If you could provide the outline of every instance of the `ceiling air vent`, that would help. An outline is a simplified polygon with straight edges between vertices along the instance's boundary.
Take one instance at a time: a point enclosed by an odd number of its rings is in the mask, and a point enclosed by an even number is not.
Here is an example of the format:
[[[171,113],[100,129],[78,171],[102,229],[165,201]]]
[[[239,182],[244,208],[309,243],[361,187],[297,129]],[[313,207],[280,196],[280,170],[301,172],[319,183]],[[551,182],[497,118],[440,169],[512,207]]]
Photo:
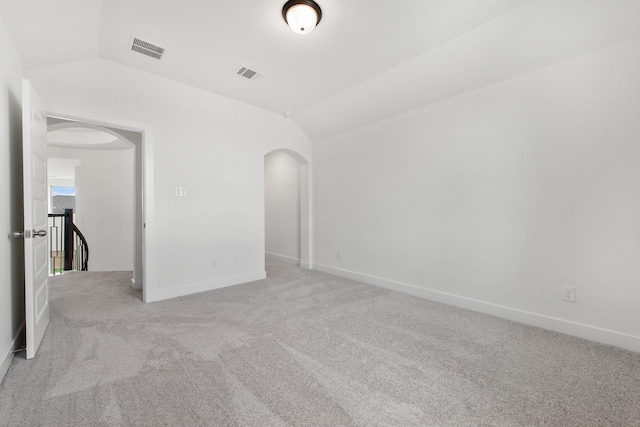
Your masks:
[[[249,80],[256,80],[261,74],[256,71],[244,66],[243,66],[237,70],[236,75],[240,77],[242,77]]]
[[[136,37],[132,37],[130,46],[131,50],[150,57],[160,60],[165,52],[165,48],[159,46],[149,42]]]

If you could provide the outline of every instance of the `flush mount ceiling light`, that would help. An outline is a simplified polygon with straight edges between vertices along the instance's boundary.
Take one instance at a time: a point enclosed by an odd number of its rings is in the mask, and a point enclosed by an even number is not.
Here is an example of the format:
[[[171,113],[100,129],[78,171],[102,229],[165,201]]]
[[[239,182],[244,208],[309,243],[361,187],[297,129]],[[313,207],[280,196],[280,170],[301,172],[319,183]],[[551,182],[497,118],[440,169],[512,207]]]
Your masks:
[[[322,12],[318,4],[311,0],[289,0],[283,5],[282,14],[285,21],[294,32],[298,34],[307,34],[313,31],[313,30],[320,21],[322,17]]]

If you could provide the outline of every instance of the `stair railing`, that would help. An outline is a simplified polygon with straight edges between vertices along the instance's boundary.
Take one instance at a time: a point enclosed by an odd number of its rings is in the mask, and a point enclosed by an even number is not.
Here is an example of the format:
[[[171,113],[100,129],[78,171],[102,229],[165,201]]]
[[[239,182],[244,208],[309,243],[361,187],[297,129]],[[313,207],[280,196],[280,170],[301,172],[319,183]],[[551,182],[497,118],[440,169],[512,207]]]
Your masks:
[[[73,209],[65,209],[65,212],[61,214],[49,214],[49,219],[51,252],[50,257],[51,275],[60,274],[65,271],[88,271],[89,249],[86,239],[73,221]]]

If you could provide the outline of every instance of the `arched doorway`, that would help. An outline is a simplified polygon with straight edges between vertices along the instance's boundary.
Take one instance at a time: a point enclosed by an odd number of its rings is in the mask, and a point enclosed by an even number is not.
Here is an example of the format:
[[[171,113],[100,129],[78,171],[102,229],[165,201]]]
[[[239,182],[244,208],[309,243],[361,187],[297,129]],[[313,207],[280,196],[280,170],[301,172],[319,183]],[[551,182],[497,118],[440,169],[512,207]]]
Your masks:
[[[311,262],[310,189],[309,162],[299,154],[294,151],[286,149],[277,149],[265,154],[265,251],[267,258],[276,258],[308,269],[312,268]]]

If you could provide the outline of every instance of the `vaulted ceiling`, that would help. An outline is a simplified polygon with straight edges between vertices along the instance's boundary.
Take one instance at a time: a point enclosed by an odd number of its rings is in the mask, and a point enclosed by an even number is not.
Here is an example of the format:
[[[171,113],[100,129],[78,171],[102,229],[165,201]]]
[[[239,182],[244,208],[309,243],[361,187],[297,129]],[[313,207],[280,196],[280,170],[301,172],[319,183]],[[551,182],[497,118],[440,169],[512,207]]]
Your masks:
[[[27,70],[82,59],[101,58],[136,68],[279,113],[291,112],[293,121],[313,140],[426,105],[640,35],[640,0],[317,0],[323,11],[322,23],[310,34],[302,37],[289,30],[282,18],[283,0],[0,0],[0,15]],[[160,61],[132,52],[128,46],[133,35],[165,47],[167,53]],[[262,73],[256,81],[239,78],[235,73],[241,65]]]

